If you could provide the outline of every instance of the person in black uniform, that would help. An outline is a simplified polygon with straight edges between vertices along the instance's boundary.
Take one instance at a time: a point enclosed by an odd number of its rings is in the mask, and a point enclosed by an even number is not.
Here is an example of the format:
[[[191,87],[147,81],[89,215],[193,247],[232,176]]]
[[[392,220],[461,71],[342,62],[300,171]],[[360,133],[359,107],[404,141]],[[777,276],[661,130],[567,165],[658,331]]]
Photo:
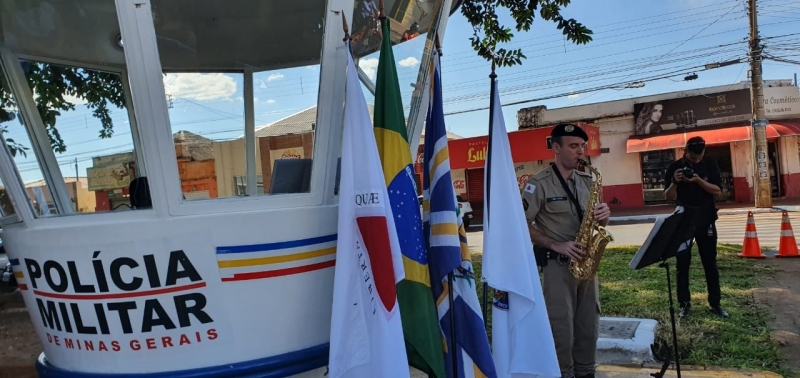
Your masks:
[[[713,159],[705,156],[705,140],[701,137],[692,137],[687,142],[683,157],[670,165],[665,176],[665,182],[671,183],[665,191],[665,198],[670,201],[676,200],[678,206],[694,209],[697,213],[697,227],[694,234],[694,240],[697,244],[705,274],[710,311],[726,319],[729,315],[720,305],[721,296],[718,269],[716,260],[717,254],[717,231],[715,223],[718,217],[714,196],[721,195],[721,186],[720,169]],[[690,315],[691,309],[689,283],[689,271],[692,257],[690,248],[677,254],[677,295],[681,310],[679,316],[683,318]]]

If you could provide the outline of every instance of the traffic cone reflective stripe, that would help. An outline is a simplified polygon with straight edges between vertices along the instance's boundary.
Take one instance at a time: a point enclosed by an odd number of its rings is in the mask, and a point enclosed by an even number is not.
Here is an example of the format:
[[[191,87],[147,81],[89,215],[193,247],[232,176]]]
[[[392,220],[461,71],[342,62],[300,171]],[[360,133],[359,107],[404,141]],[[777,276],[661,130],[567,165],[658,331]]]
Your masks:
[[[788,212],[783,210],[782,216],[781,233],[777,257],[800,257],[800,253],[798,253],[798,248],[789,219]]]
[[[767,258],[761,251],[760,244],[758,240],[755,224],[752,212],[748,212],[748,215],[744,239],[742,252],[738,254],[739,257],[752,258]]]

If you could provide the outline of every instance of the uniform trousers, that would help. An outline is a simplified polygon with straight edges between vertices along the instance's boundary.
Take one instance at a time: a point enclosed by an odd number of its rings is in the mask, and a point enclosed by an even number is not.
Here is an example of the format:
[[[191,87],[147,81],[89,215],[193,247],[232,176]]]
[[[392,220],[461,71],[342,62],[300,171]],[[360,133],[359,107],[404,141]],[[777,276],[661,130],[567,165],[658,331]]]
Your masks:
[[[600,309],[598,291],[598,283],[596,275],[592,280],[580,281],[575,279],[569,270],[569,261],[562,259],[551,259],[542,270],[542,286],[550,323],[553,334],[558,360],[563,378],[579,377],[595,373],[595,363],[596,347],[599,334],[599,327]]]
[[[711,307],[719,306],[721,299],[720,281],[717,263],[717,231],[715,223],[710,223],[712,224],[699,227],[695,230],[694,238],[698,247],[698,251],[704,271],[708,294],[708,302]],[[691,298],[689,286],[689,273],[692,257],[691,249],[687,251],[679,252],[676,258],[677,262],[677,295],[680,306],[684,307],[690,304]]]

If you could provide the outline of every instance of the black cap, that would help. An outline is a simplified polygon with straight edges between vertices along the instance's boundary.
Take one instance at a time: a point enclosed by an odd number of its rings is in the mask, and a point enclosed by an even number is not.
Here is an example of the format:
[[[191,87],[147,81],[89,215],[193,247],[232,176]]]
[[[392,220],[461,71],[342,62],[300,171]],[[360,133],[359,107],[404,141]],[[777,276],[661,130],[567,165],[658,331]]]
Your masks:
[[[687,139],[686,149],[693,153],[698,154],[702,153],[705,149],[705,141],[701,136],[691,137],[688,141]]]
[[[576,125],[567,123],[559,124],[553,128],[551,133],[551,137],[570,136],[581,137],[584,141],[588,141],[589,139],[588,135],[583,129]]]

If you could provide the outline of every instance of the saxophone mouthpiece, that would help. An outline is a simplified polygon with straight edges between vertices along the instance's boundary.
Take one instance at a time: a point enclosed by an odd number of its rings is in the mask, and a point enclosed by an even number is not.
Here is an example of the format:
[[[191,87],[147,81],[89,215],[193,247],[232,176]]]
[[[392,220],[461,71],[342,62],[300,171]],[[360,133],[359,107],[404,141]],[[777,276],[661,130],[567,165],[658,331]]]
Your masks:
[[[589,165],[588,162],[582,159],[578,159],[579,165],[583,166],[587,166]]]

